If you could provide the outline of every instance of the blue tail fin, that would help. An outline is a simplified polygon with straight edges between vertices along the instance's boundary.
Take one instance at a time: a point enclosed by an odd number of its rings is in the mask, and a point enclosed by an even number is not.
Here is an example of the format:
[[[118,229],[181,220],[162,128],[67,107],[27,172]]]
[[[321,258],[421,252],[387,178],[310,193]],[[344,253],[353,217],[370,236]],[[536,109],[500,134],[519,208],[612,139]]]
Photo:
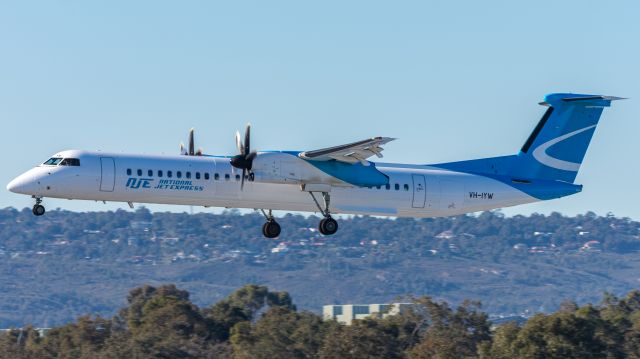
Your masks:
[[[457,171],[473,173],[506,176],[516,179],[533,179],[557,181],[573,183],[577,174],[604,107],[609,107],[612,101],[622,98],[608,96],[557,93],[547,95],[541,104],[549,107],[518,154],[514,155],[455,162],[436,164],[431,166]]]
[[[604,107],[610,106],[611,101],[620,98],[607,96],[587,95],[558,93],[547,95],[541,104],[549,107],[513,162],[510,171],[512,175],[518,177],[551,180],[559,180],[572,183],[575,179]]]

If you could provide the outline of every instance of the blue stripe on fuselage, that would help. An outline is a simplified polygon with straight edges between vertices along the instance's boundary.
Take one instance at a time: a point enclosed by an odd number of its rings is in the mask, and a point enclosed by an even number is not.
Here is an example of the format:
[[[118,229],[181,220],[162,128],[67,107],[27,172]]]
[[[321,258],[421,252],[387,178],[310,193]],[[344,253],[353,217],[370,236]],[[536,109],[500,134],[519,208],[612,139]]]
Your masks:
[[[389,177],[378,170],[373,162],[369,162],[368,167],[360,163],[351,164],[334,160],[326,161],[317,161],[305,160],[310,164],[328,174],[345,182],[352,184],[356,186],[367,187],[383,186],[389,183]]]

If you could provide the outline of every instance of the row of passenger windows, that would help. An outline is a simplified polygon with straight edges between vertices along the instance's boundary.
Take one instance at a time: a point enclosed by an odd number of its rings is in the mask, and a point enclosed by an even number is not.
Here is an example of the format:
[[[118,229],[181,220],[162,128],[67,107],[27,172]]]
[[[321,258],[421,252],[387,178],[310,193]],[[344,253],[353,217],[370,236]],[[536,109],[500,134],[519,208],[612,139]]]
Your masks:
[[[184,173],[184,178],[188,179],[192,179],[192,172],[188,171],[184,172],[180,171],[175,171],[175,178],[182,178]],[[203,177],[206,181],[210,179],[210,173],[205,172],[202,177],[200,172],[195,172],[194,175],[195,179],[199,180]],[[158,177],[164,177],[165,173],[163,170],[156,170],[155,175]],[[166,170],[166,178],[173,178],[174,172],[171,170]],[[146,173],[146,176],[150,177],[154,177],[154,171],[149,169]],[[143,176],[144,171],[141,169],[137,169],[135,173],[139,176]],[[401,185],[396,182],[393,187],[397,191],[401,190]],[[408,184],[403,184],[402,189],[405,191],[409,191],[410,188]],[[227,173],[228,174],[224,174],[224,178],[227,182],[231,179],[231,175]],[[220,173],[214,173],[214,180],[220,180]],[[128,176],[133,174],[133,169],[127,169],[126,172]],[[236,181],[241,181],[241,175],[237,174],[234,177]],[[391,190],[391,184],[387,184],[383,187],[387,190]],[[376,186],[377,189],[382,189],[382,186]]]
[[[165,172],[162,170],[156,170],[155,175],[158,177],[165,177]],[[184,176],[187,180],[192,178],[192,172],[186,171],[184,172]],[[172,170],[167,170],[166,173],[166,177],[171,178],[173,177],[174,173]],[[146,170],[146,176],[153,177],[154,175],[154,170]],[[183,176],[183,171],[175,171],[176,178],[182,178]],[[135,173],[139,176],[143,176],[144,171],[141,169],[137,169]],[[202,177],[200,172],[195,172],[194,175],[195,179],[201,179]],[[210,180],[210,174],[205,172],[203,176],[205,180]],[[126,172],[129,176],[133,174],[132,169],[127,169]]]
[[[162,170],[158,170],[154,172],[154,170],[147,170],[145,175],[149,177],[154,177],[154,175],[158,177],[163,177],[166,175],[167,178],[173,178],[174,174],[176,178],[183,178],[190,179],[192,178],[192,171],[177,171],[167,170],[166,172]],[[197,180],[204,178],[204,180],[210,180],[210,173],[205,172],[201,174],[200,172],[194,172],[193,177]],[[137,169],[135,173],[139,176],[143,176],[145,172],[141,169]],[[221,176],[219,173],[214,173],[213,177],[215,181],[216,180],[220,180]],[[228,181],[232,178],[230,174],[224,174],[224,179]],[[234,176],[236,181],[241,181],[241,175],[237,174]],[[127,169],[126,172],[128,176],[133,174],[133,169]]]
[[[396,191],[399,191],[401,188],[400,184],[396,183],[393,186]],[[402,187],[404,191],[409,191],[410,188],[408,184],[404,184]],[[387,190],[391,190],[391,184],[387,184],[383,187]],[[382,189],[382,186],[376,186],[376,189]]]

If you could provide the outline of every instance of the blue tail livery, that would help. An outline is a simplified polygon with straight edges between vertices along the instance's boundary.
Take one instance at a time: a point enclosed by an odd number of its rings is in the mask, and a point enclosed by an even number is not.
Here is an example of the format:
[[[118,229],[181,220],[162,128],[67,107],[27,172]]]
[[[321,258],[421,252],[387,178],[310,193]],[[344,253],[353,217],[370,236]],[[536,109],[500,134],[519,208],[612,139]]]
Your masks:
[[[435,166],[459,171],[497,175],[509,176],[515,179],[561,181],[569,183],[573,183],[576,177],[604,108],[609,107],[612,101],[624,98],[609,96],[561,93],[548,94],[540,105],[546,106],[547,109],[517,155],[506,156],[439,164]]]

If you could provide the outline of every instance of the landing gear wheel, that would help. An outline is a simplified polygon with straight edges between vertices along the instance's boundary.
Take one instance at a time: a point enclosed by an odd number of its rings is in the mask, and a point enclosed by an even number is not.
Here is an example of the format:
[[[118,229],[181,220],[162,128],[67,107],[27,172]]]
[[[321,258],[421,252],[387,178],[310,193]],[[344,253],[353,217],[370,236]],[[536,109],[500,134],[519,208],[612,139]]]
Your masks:
[[[33,206],[32,213],[36,216],[41,216],[45,214],[45,208],[43,205],[37,204]]]
[[[320,221],[319,228],[320,233],[324,235],[332,235],[336,233],[338,229],[338,224],[336,220],[335,220],[331,217],[326,217]]]
[[[274,220],[267,220],[269,221],[265,222],[262,228],[262,232],[265,237],[270,238],[275,238],[279,236],[281,232],[281,228],[279,224]]]

